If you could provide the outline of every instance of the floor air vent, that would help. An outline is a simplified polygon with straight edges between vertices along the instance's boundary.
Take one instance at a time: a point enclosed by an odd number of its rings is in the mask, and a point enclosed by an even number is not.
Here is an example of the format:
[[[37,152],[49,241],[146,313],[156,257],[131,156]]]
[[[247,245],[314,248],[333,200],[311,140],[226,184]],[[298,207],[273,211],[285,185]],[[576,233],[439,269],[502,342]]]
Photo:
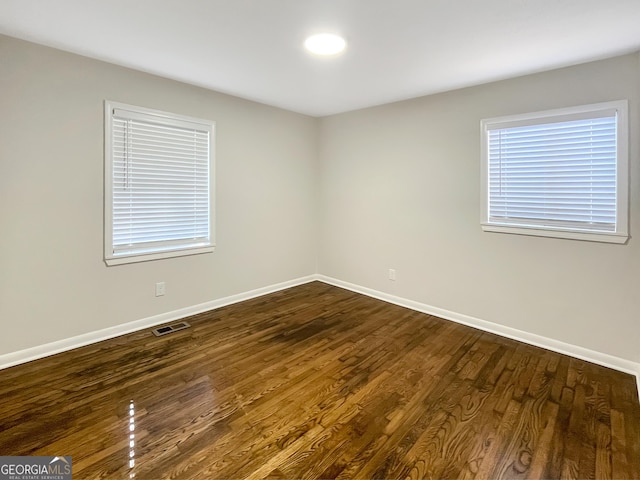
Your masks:
[[[157,336],[161,336],[191,327],[191,325],[187,322],[180,322],[175,324],[167,326],[160,327],[152,330],[153,334]]]

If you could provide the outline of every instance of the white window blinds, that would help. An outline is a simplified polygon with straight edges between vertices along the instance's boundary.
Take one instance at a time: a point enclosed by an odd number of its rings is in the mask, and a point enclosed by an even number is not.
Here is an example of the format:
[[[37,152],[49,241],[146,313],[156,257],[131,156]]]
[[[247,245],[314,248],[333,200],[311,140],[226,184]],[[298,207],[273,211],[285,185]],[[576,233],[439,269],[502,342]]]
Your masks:
[[[145,255],[161,252],[207,247],[211,245],[210,223],[210,150],[212,125],[189,121],[166,114],[158,115],[132,109],[110,107],[111,117],[111,250],[106,256],[116,258],[120,256]]]
[[[505,120],[485,123],[486,145],[487,205],[486,224],[493,225],[610,234],[622,233],[620,205],[626,204],[626,198],[620,198],[621,193],[626,196],[626,188],[620,188],[621,174],[619,144],[619,108],[608,108],[589,111],[537,116],[529,119]]]

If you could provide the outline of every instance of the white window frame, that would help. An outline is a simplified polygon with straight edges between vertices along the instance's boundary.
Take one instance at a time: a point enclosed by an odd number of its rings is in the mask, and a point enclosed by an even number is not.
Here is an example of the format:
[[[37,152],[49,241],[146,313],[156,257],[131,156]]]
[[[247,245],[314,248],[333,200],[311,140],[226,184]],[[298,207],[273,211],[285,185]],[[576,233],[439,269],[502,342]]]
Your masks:
[[[215,131],[215,122],[127,104],[104,100],[104,170],[105,174],[104,183],[104,261],[109,266],[213,252],[215,247],[214,232],[214,181],[215,163],[214,159]],[[128,112],[159,124],[174,126],[184,126],[188,124],[194,124],[209,132],[209,216],[208,220],[209,230],[208,241],[202,242],[195,246],[173,246],[169,245],[143,252],[129,253],[114,252],[113,239],[113,168],[114,164],[112,143],[113,137],[113,125],[114,109]]]
[[[513,234],[538,236],[622,244],[628,240],[629,170],[628,145],[628,100],[621,100],[538,112],[485,119],[481,121],[482,140],[481,145],[481,224],[483,231]],[[499,129],[568,121],[586,118],[593,118],[599,113],[603,115],[616,111],[617,123],[616,133],[617,141],[616,183],[616,232],[602,232],[587,229],[542,225],[531,225],[515,222],[507,224],[490,221],[489,213],[489,131]]]

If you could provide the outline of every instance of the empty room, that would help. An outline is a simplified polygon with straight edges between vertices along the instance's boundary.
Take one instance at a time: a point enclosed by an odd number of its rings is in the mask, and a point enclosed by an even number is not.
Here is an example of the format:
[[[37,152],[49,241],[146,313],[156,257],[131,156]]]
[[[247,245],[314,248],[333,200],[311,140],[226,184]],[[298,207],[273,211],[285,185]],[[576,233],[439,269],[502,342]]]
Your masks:
[[[640,479],[640,4],[637,0],[395,0],[1,0],[0,17],[0,479],[558,479]]]

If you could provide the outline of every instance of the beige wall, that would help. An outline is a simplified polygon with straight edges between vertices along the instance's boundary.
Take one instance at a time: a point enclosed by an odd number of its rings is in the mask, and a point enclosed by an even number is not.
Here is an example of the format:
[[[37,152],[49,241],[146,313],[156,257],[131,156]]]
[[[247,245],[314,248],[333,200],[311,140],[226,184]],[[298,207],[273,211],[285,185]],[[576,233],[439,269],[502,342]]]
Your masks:
[[[426,304],[639,362],[640,356],[640,204],[639,126],[640,76],[638,55],[627,56],[324,118],[320,124],[321,206],[321,227],[319,272],[328,276]],[[627,245],[618,245],[481,232],[480,223],[480,119],[619,99],[630,99],[631,239]],[[398,270],[395,283],[386,278],[389,267]]]
[[[640,56],[633,55],[329,117],[319,120],[6,37],[0,36],[0,317],[4,330],[0,338],[0,355],[167,312],[319,272],[338,279],[620,357],[640,363],[640,243],[640,185],[639,146]],[[624,246],[554,239],[485,233],[480,230],[480,118],[625,98],[630,100],[631,148],[631,240]],[[109,267],[103,263],[103,99],[211,119],[217,122],[216,251],[212,254]],[[156,299],[153,284],[165,280],[168,295]],[[397,269],[397,281],[387,281],[387,269]]]
[[[311,118],[25,42],[0,35],[0,319],[3,329],[0,339],[0,354],[6,353],[70,337],[312,274],[316,270],[317,156],[317,119]],[[217,247],[214,253],[135,264],[107,267],[103,261],[103,105],[105,99],[214,120],[217,128],[216,155],[216,205]],[[166,297],[154,297],[154,283],[166,281]]]

